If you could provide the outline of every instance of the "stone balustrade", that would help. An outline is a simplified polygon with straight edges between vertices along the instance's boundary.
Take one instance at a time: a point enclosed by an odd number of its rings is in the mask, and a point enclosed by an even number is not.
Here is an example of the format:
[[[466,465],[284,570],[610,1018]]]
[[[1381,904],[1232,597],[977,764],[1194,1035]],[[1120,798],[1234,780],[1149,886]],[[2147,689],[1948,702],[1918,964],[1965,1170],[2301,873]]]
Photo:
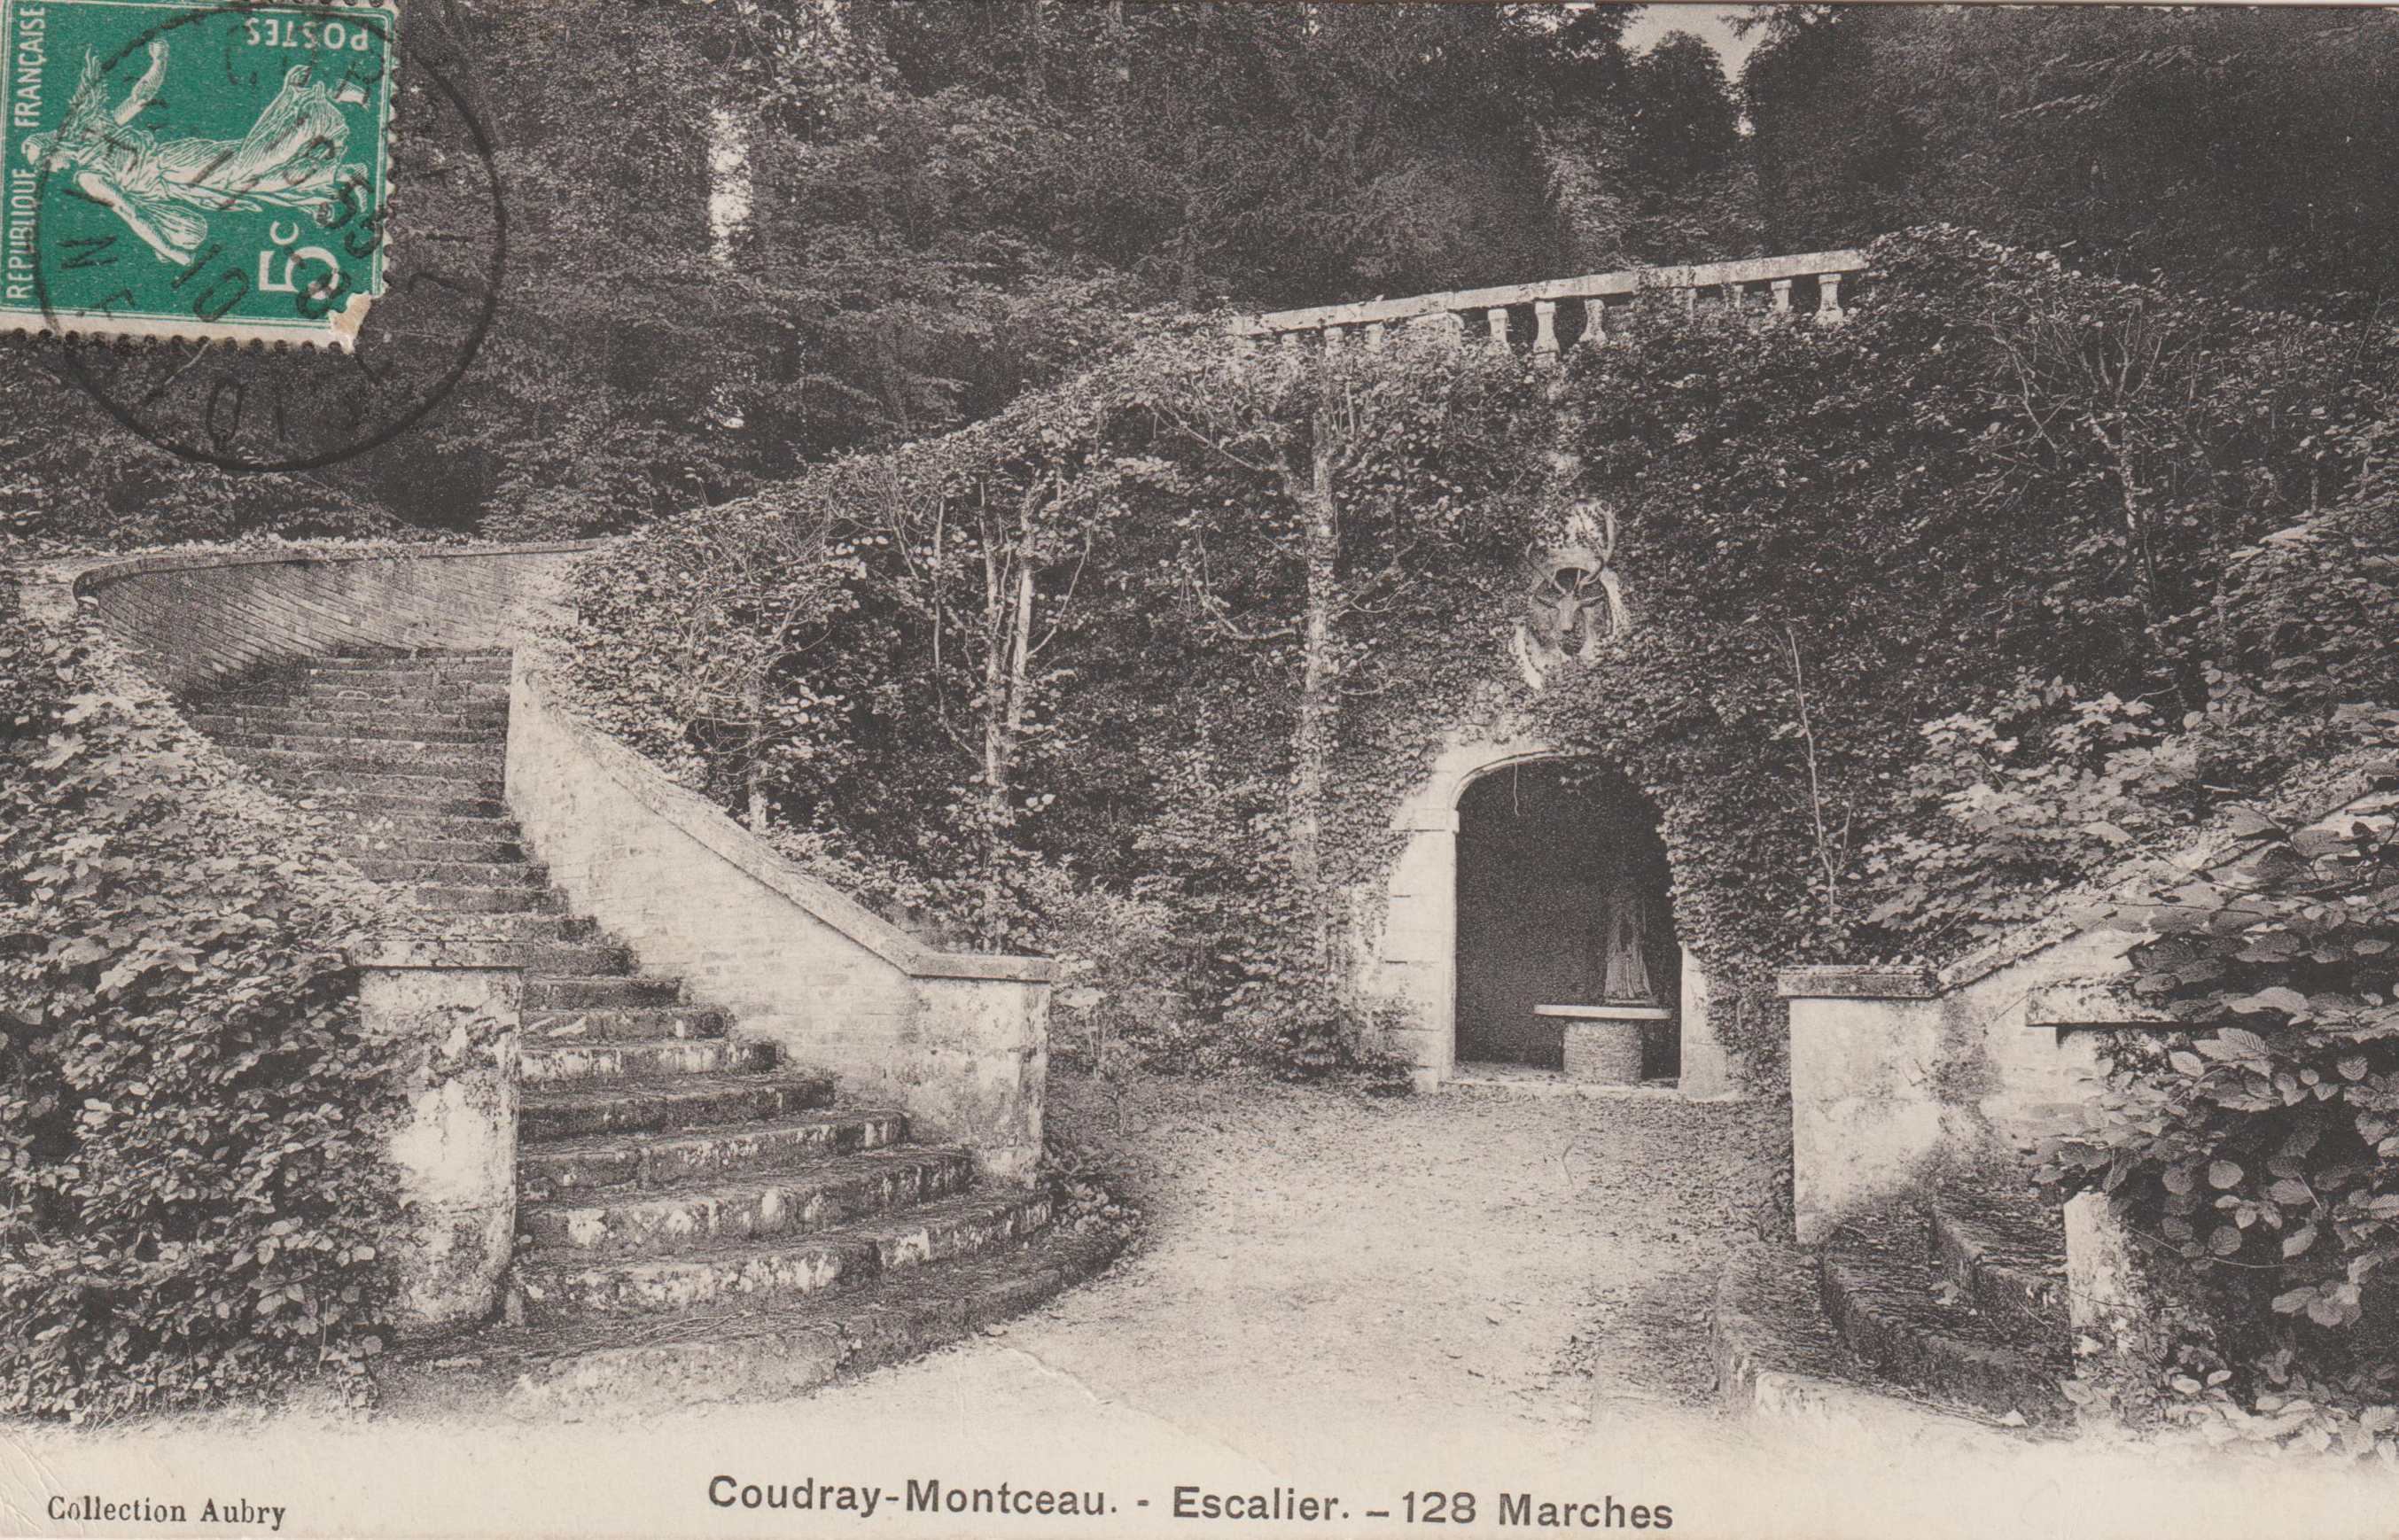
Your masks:
[[[1525,284],[1289,310],[1240,318],[1232,328],[1237,345],[1248,350],[1267,342],[1294,350],[1311,337],[1330,353],[1356,345],[1376,353],[1388,346],[1395,329],[1459,347],[1478,331],[1493,352],[1515,353],[1521,344],[1536,356],[1555,355],[1569,346],[1602,346],[1625,325],[1622,316],[1645,291],[1674,290],[1691,315],[1707,304],[1728,313],[1791,318],[1808,315],[1820,324],[1837,324],[1844,318],[1843,281],[1867,267],[1864,250],[1844,250],[1673,267],[1632,269]]]

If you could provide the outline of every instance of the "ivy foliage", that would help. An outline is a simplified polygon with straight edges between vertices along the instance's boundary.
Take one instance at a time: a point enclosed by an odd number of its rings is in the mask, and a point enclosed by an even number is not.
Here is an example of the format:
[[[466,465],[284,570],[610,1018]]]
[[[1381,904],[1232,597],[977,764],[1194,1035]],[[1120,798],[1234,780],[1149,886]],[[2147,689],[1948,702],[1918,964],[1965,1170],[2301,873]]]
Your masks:
[[[1562,365],[1438,347],[1243,358],[1215,327],[1160,328],[1105,366],[958,434],[837,464],[751,501],[649,530],[605,556],[585,589],[575,668],[596,709],[792,848],[963,944],[1036,946],[1102,959],[1111,932],[1147,937],[1144,958],[1097,971],[1175,1000],[1201,1037],[1304,1060],[1342,1018],[1355,962],[1325,931],[1371,927],[1397,840],[1389,819],[1449,731],[1532,732],[1620,766],[1660,810],[1674,863],[1676,930],[1727,985],[1755,1064],[1775,1056],[1767,970],[1796,959],[1949,955],[2012,924],[2061,890],[2344,741],[2332,682],[2297,696],[2313,656],[2371,653],[2380,591],[2352,581],[2338,635],[2309,653],[2305,628],[2337,613],[2291,595],[2342,564],[2307,561],[2359,524],[2389,360],[2368,333],[2075,274],[2054,260],[1932,229],[1883,242],[1840,327],[1650,298]],[[1608,520],[1632,627],[1534,692],[1510,658],[1534,554],[1562,539],[1570,515]],[[1145,908],[1142,923],[1070,933],[1036,894],[1066,892]],[[1321,794],[1308,798],[1309,692],[1332,701]],[[1310,494],[1325,491],[1332,548],[1311,545]]]
[[[1415,710],[1430,673],[1478,665],[1499,640],[1495,619],[1531,529],[1509,514],[1541,425],[1542,377],[1524,361],[1426,347],[1332,369],[1235,358],[1215,324],[1164,329],[1106,367],[950,437],[842,462],[745,505],[656,525],[613,549],[582,588],[573,675],[603,722],[743,812],[787,848],[947,943],[1057,948],[1107,976],[1110,1000],[1145,999],[1145,1031],[1171,1033],[1185,1005],[1256,1045],[1298,1032],[1297,1061],[1336,1060],[1335,1010],[1302,942],[1339,876],[1294,867],[1292,779],[1312,601],[1335,622],[1315,656],[1336,711]],[[1321,460],[1338,488],[1339,550],[1312,576],[1306,519],[1291,494]],[[1389,817],[1346,771],[1320,821]],[[1143,954],[1138,989],[1114,960]]]
[[[16,610],[13,583],[0,626],[0,1411],[78,1419],[254,1396],[322,1371],[362,1388],[358,1363],[379,1348],[388,1283],[380,1256],[397,1199],[381,1145],[399,1101],[386,1048],[361,1033],[356,981],[339,945],[376,903],[371,886],[326,857],[291,810],[241,785],[166,705],[116,661],[95,628],[51,627]]]
[[[2136,1231],[2202,1282],[2216,1337],[2212,1360],[2185,1364],[2211,1377],[2180,1376],[2184,1420],[2204,1420],[2216,1369],[2297,1371],[2352,1400],[2389,1401],[2399,1376],[2399,1297],[2389,1264],[2399,1258],[2399,755],[2369,758],[2364,771],[2379,788],[2329,818],[2294,829],[2246,806],[2230,814],[2247,846],[2239,858],[2126,910],[2160,938],[2135,951],[2134,993],[2164,1009],[2183,1030],[2121,1033],[2093,1130],[2045,1141],[2041,1179],[2068,1190],[2105,1190],[2124,1203]],[[2359,711],[2373,735],[2399,743],[2399,710]]]

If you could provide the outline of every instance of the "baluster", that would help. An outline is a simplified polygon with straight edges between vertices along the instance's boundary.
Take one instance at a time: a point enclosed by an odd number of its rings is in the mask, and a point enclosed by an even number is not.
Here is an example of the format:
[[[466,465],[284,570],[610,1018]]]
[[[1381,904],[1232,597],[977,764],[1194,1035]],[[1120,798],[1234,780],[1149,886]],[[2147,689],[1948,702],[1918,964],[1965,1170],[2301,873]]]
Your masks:
[[[1233,339],[1233,353],[1237,359],[1247,360],[1254,358],[1256,350],[1256,341],[1254,335],[1244,333],[1237,333]]]
[[[1740,284],[1728,282],[1723,286],[1723,309],[1728,316],[1737,317],[1742,315],[1745,309],[1743,290]]]
[[[1537,332],[1532,346],[1536,355],[1556,355],[1560,350],[1555,326],[1556,304],[1551,301],[1536,301],[1534,306]]]
[[[1794,281],[1788,277],[1771,281],[1771,310],[1778,315],[1788,315],[1792,308],[1791,296]]]
[[[1601,296],[1591,296],[1582,301],[1585,324],[1579,344],[1595,348],[1605,346],[1608,340],[1606,325],[1606,303]]]
[[[1695,320],[1697,316],[1698,297],[1696,288],[1683,288],[1678,291],[1687,320]]]
[[[1287,331],[1280,334],[1279,349],[1284,354],[1296,355],[1299,347],[1298,333],[1294,331]]]
[[[1493,306],[1486,309],[1485,317],[1489,336],[1489,350],[1495,354],[1505,354],[1509,352],[1508,329],[1508,317],[1505,307]]]
[[[1386,335],[1385,322],[1376,321],[1367,324],[1365,335],[1366,349],[1371,354],[1379,354],[1384,350]]]
[[[1842,275],[1834,273],[1819,275],[1820,297],[1816,318],[1819,324],[1837,324],[1845,319],[1846,313],[1840,304],[1839,291]]]
[[[1323,350],[1327,358],[1337,357],[1343,350],[1346,328],[1338,325],[1332,325],[1323,329]]]

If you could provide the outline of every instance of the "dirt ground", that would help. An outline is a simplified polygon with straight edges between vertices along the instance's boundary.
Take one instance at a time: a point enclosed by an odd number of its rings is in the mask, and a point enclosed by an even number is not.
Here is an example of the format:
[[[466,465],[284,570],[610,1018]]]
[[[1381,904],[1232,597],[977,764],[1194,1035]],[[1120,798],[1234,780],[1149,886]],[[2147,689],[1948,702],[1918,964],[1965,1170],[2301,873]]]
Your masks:
[[[1115,1270],[996,1335],[820,1395],[826,1400],[921,1402],[947,1383],[982,1399],[1008,1395],[1005,1364],[1070,1379],[1091,1398],[1254,1451],[1266,1439],[1325,1438],[1357,1425],[1512,1429],[1537,1440],[1542,1425],[1576,1442],[1594,1421],[1713,1418],[1706,1310],[1731,1245],[1755,1233],[1773,1131],[1762,1104],[1461,1094],[1383,1099],[1254,1079],[1195,1080],[1140,1075],[1109,1085],[1064,1074],[1051,1078],[1053,1127],[1096,1152],[1145,1218],[1143,1241]]]

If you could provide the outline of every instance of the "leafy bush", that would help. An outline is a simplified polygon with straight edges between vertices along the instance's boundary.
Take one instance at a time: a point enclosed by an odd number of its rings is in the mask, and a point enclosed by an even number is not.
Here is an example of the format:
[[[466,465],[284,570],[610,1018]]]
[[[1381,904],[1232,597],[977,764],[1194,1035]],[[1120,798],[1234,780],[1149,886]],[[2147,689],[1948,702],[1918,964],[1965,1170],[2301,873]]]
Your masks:
[[[2132,990],[2189,1026],[2181,1032],[2123,1034],[2116,1044],[2097,1128],[2044,1144],[2042,1178],[2072,1190],[2106,1190],[2126,1204],[2135,1224],[2202,1281],[2222,1350],[2235,1364],[2274,1363],[2328,1384],[2385,1385],[2399,1373],[2399,1273],[2385,1270],[2399,1255],[2399,792],[2381,790],[2319,823],[2290,830],[2252,808],[2231,814],[2250,845],[2239,859],[2128,911],[2162,937],[2134,951]],[[2399,761],[2384,755],[2367,767],[2380,786],[2399,785]],[[2361,713],[2399,742],[2399,710]]]
[[[383,1047],[361,1034],[354,972],[337,948],[374,898],[373,889],[327,856],[298,812],[244,786],[113,655],[96,630],[50,629],[16,611],[0,612],[0,1411],[80,1418],[253,1395],[320,1368],[348,1369],[377,1349],[387,1284],[378,1255],[397,1199],[379,1152],[397,1099]]]

